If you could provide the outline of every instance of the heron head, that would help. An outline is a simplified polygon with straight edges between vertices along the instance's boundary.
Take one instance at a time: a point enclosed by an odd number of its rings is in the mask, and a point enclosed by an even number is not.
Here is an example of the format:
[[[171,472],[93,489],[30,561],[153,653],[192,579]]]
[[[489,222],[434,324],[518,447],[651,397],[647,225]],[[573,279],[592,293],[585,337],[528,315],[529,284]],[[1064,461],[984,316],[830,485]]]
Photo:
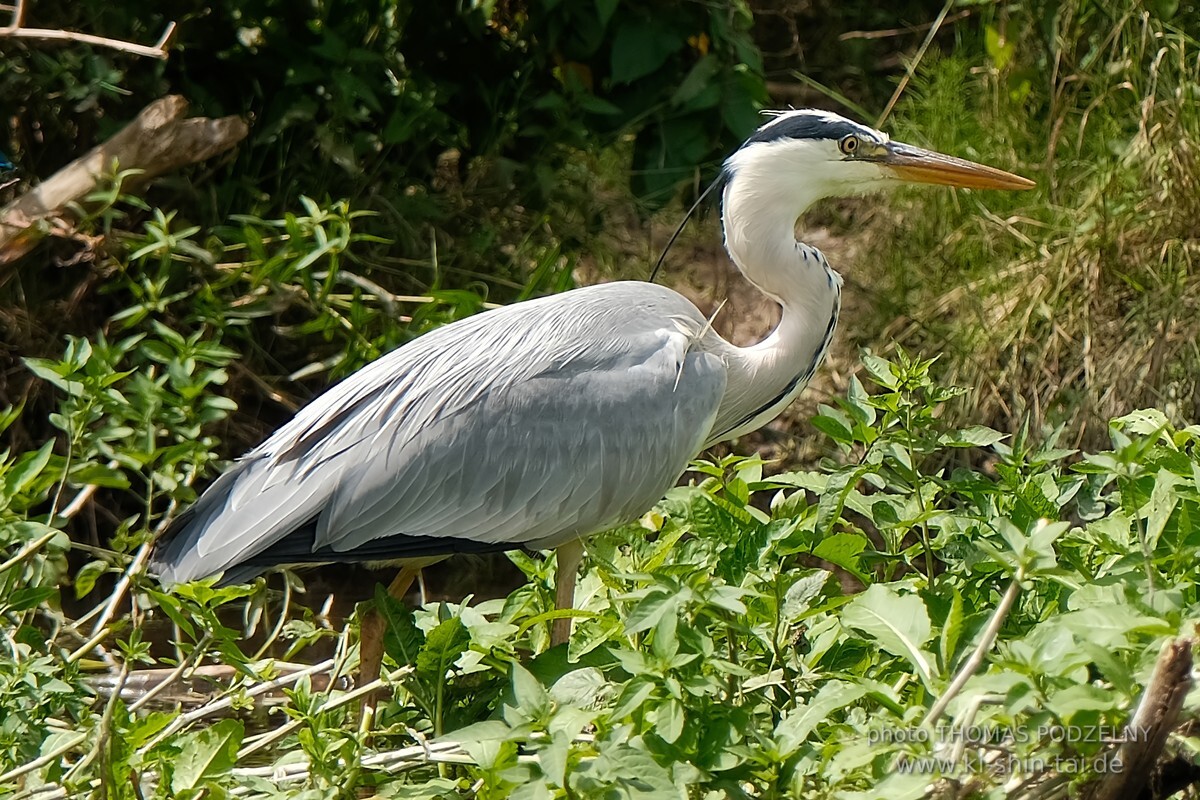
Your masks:
[[[1030,189],[1034,182],[1005,171],[891,140],[885,133],[826,111],[802,109],[776,112],[725,163],[725,177],[731,183],[748,174],[757,190],[797,197],[804,205],[825,197],[860,194],[902,183],[925,183],[977,189]]]

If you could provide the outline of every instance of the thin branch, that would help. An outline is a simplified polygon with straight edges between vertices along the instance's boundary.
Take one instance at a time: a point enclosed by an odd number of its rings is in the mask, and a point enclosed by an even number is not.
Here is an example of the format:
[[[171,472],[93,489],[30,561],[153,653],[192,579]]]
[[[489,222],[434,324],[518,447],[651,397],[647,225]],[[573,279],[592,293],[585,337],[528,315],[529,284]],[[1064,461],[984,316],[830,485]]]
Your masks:
[[[92,631],[94,635],[107,626],[115,613],[117,606],[123,598],[131,583],[133,576],[140,572],[149,556],[151,548],[149,542],[145,542],[140,547],[136,556],[124,572],[120,580],[114,589],[109,598],[103,612],[94,625]]]
[[[50,531],[27,545],[15,555],[0,565],[0,573],[2,573],[26,560],[37,552],[51,540],[62,532],[56,529]]]
[[[178,716],[152,740],[142,748],[142,752],[148,751],[161,742],[181,729],[194,722],[230,707],[233,701],[233,694],[228,694],[223,697],[185,714]],[[254,697],[296,682],[304,677],[327,670],[335,664],[331,658],[319,663],[255,686],[245,692],[247,697]]]
[[[321,707],[321,711],[328,711],[356,701],[382,687],[390,684],[411,673],[415,669],[411,666],[404,666],[392,672],[386,678],[378,678],[341,696]],[[252,743],[243,745],[236,758],[239,760],[277,741],[306,723],[303,718],[297,718],[275,730],[264,734]]]
[[[150,46],[73,31],[54,29],[31,28],[24,25],[26,7],[24,0],[19,0],[11,7],[12,17],[9,25],[0,27],[0,37],[19,38],[54,41],[69,41],[82,43],[142,56],[165,60],[177,29],[177,24],[173,21],[168,23],[164,31],[155,44]]]
[[[947,0],[941,11],[931,26],[929,32],[909,66],[904,77],[898,85],[884,110],[877,121],[875,127],[879,128],[888,117],[914,75],[925,53],[940,29],[954,3],[954,0]]]
[[[916,33],[930,29],[938,23],[934,21],[908,27],[868,31],[861,30],[845,32],[839,36],[839,41],[858,39],[871,40],[899,36]],[[967,18],[972,13],[971,9],[967,9],[947,17],[942,24],[951,24]]]
[[[955,676],[950,685],[925,717],[922,724],[931,725],[941,716],[951,701],[980,667],[986,654],[991,648],[1005,619],[1010,611],[1019,593],[1022,574],[1018,571],[992,616],[978,644],[967,661]]]

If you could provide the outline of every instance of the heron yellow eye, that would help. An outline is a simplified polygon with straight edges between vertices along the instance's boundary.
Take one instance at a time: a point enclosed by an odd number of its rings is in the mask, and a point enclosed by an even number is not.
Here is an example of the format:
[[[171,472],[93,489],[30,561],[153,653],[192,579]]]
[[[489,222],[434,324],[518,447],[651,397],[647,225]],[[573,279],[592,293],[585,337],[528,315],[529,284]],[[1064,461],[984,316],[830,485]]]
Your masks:
[[[858,136],[853,134],[848,134],[839,141],[839,148],[842,153],[847,156],[853,156],[858,152],[860,144],[860,140]]]

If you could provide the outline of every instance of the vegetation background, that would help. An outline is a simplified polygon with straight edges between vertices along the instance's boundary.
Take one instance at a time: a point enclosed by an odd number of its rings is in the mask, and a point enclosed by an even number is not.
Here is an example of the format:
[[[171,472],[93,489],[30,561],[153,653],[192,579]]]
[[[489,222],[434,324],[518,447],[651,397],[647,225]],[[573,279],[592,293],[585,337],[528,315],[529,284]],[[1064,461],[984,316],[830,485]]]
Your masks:
[[[245,116],[252,133],[237,150],[129,193],[120,166],[80,210],[82,221],[0,272],[0,614],[0,797],[302,796],[467,797],[922,797],[935,790],[994,797],[1100,791],[1119,742],[1050,736],[1054,726],[1127,724],[1163,643],[1196,621],[1200,331],[1195,263],[1200,240],[1200,6],[1174,0],[990,2],[506,2],[449,4],[358,0],[135,3],[27,0],[26,24],[149,43],[173,20],[179,32],[162,62],[83,44],[0,38],[5,151],[16,166],[4,198],[17,196],[120,128],[153,98],[180,92],[197,114]],[[418,612],[388,604],[393,697],[372,734],[355,726],[354,627],[342,625],[366,582],[359,571],[334,570],[221,591],[198,585],[169,596],[142,574],[149,538],[221,468],[332,381],[426,330],[485,308],[610,277],[644,278],[678,217],[768,106],[824,106],[885,127],[901,138],[1036,177],[1037,191],[1014,196],[926,191],[822,205],[802,225],[849,277],[840,345],[806,405],[733,451],[771,457],[737,460],[720,451],[640,525],[596,540],[581,585],[583,613],[568,652],[547,649],[553,566],[532,558],[451,564]],[[721,323],[735,337],[761,333],[773,317],[729,276],[713,214],[691,228],[669,260],[669,278],[706,305],[735,296]],[[1159,797],[1196,779],[1195,698],[1189,696],[1159,758]],[[980,749],[938,735],[946,725],[1030,734]],[[868,731],[929,731],[879,742]],[[321,668],[297,672],[269,655]]]

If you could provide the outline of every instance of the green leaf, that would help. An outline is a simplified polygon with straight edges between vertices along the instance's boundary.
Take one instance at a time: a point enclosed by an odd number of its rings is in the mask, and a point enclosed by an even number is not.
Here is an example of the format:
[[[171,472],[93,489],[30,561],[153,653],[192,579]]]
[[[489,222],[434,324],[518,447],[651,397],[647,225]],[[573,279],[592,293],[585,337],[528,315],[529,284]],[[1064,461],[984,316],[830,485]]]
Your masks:
[[[446,674],[458,658],[468,647],[471,636],[457,616],[442,622],[429,632],[416,658],[416,669],[418,678],[432,686],[445,680]]]
[[[863,687],[843,681],[834,679],[826,681],[812,698],[803,705],[789,713],[775,728],[775,734],[780,752],[786,756],[796,751],[818,724],[829,719],[833,712],[847,707],[867,693]]]
[[[199,788],[204,781],[227,776],[230,769],[234,766],[244,733],[242,722],[228,717],[200,731],[185,736],[179,755],[176,759],[171,782],[172,790],[177,793]]]
[[[1180,499],[1176,487],[1183,483],[1183,479],[1165,469],[1160,469],[1156,477],[1154,487],[1146,507],[1146,547],[1148,551],[1154,551],[1164,530]]]
[[[855,534],[843,532],[823,538],[813,550],[813,555],[837,566],[844,568],[862,579],[867,578],[861,571],[859,565],[859,555],[867,547],[867,540],[862,536]]]
[[[683,105],[697,97],[700,93],[711,85],[721,66],[720,62],[714,54],[708,54],[701,58],[692,68],[671,97],[671,104],[678,106]]]
[[[659,69],[675,51],[684,44],[685,38],[661,22],[650,19],[626,22],[618,29],[613,41],[611,55],[611,80],[617,85],[630,83]]]
[[[623,720],[644,704],[654,691],[654,684],[646,678],[635,678],[627,683],[618,698],[610,714],[612,719],[616,721]]]
[[[669,698],[656,708],[654,713],[655,731],[663,740],[672,744],[678,740],[683,731],[685,719],[684,705],[674,698]]]
[[[782,606],[781,615],[786,623],[790,624],[796,622],[809,610],[812,600],[820,594],[832,573],[826,570],[818,569],[812,569],[804,572],[788,589],[784,596]]]
[[[375,602],[377,611],[382,614],[386,623],[384,642],[384,652],[400,665],[416,665],[425,637],[416,624],[413,611],[398,600],[390,596],[382,585],[376,585]]]
[[[835,441],[841,444],[851,444],[854,440],[852,432],[841,421],[830,415],[820,415],[812,418],[811,423],[813,427],[825,434]]]
[[[46,442],[39,450],[25,453],[21,456],[5,475],[5,491],[10,496],[17,495],[22,491],[39,475],[49,462],[55,442],[52,438]]]
[[[109,566],[108,562],[101,560],[93,560],[82,567],[74,577],[74,589],[76,598],[82,598],[91,592],[98,578],[108,570]]]
[[[929,662],[922,649],[931,637],[931,625],[925,604],[917,595],[901,594],[889,586],[875,583],[851,601],[842,611],[841,620],[843,624],[856,629],[874,639],[883,650],[906,659],[914,666],[927,686],[932,686],[932,676]]]
[[[939,642],[939,648],[943,670],[948,673],[953,670],[953,659],[962,629],[964,615],[963,606],[963,600],[960,592],[956,588],[951,588],[951,601],[949,611],[944,622]]]
[[[944,433],[939,437],[939,443],[944,446],[955,447],[987,447],[1008,438],[1009,434],[1004,434],[987,427],[977,425],[963,429],[955,430]]]
[[[521,714],[533,720],[540,720],[548,713],[550,705],[549,694],[539,681],[527,670],[522,666],[514,662],[511,666],[511,676],[512,696]]]

